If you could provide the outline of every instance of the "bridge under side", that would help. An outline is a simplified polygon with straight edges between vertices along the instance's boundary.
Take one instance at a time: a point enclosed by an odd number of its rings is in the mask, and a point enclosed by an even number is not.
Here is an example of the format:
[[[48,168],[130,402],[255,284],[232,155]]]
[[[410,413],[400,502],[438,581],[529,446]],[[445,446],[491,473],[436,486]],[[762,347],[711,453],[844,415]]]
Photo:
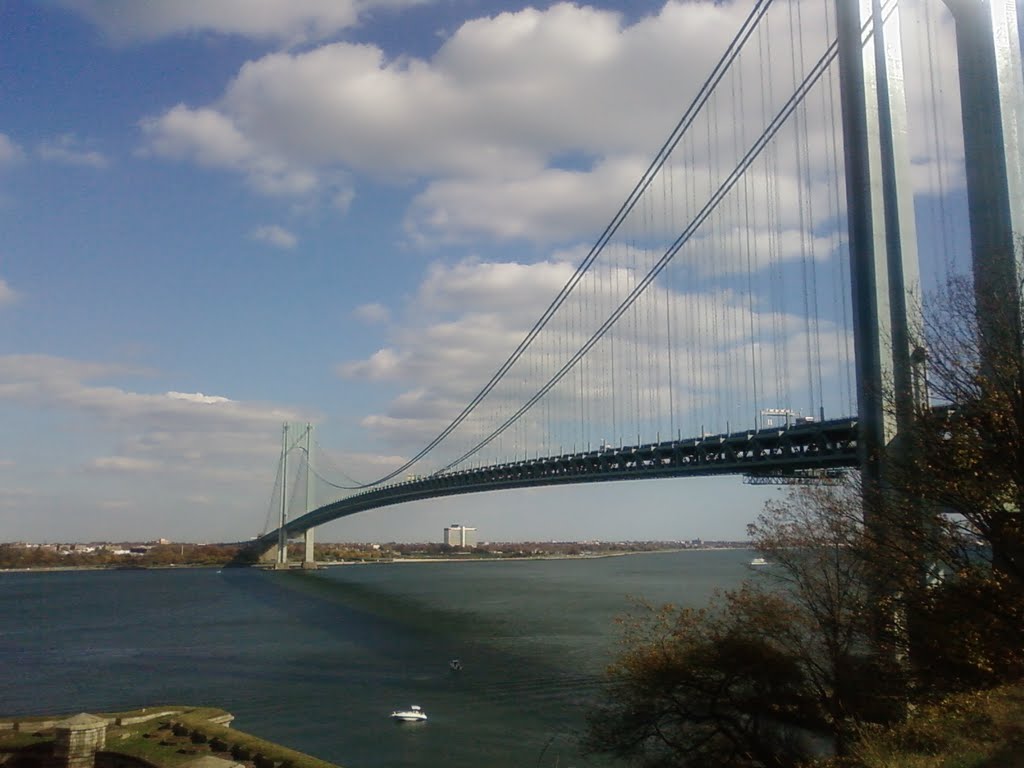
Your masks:
[[[766,475],[808,470],[857,466],[857,420],[849,418],[793,426],[742,432],[540,458],[430,476],[364,492],[321,507],[291,521],[284,526],[286,537],[296,536],[325,523],[357,513],[411,501],[455,495],[528,487],[676,477],[731,474]],[[278,543],[278,529],[259,537],[249,547],[250,552],[262,554]]]

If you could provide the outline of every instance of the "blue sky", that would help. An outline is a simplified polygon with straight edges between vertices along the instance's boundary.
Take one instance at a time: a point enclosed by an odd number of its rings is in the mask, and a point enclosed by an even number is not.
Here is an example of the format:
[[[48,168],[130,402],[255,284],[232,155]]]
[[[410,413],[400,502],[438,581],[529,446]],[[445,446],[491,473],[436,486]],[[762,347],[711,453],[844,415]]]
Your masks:
[[[610,218],[749,9],[746,3],[600,2],[585,5],[462,0],[39,0],[16,0],[0,5],[0,419],[0,540],[237,539],[259,533],[268,511],[282,421],[312,421],[333,461],[359,480],[383,474],[417,451],[437,422],[456,414],[430,411],[424,392],[447,392],[451,404],[478,388],[559,287]],[[370,512],[326,527],[324,540],[440,540],[442,526],[454,520],[477,526],[484,540],[741,538],[769,492],[730,479],[626,483],[469,496]],[[442,329],[480,329],[454,350]],[[450,355],[442,366],[410,363],[436,352]]]

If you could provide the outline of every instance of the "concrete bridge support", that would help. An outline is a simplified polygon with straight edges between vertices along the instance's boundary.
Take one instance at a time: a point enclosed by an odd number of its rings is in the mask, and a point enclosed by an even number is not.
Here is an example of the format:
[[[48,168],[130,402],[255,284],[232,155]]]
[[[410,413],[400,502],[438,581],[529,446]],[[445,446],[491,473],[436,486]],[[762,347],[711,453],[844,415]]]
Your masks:
[[[259,563],[266,565],[273,565],[277,563],[279,559],[279,548],[277,544],[273,545],[259,556]]]
[[[305,531],[304,538],[304,559],[302,565],[302,569],[313,569],[317,568],[314,551],[314,528],[310,528]]]

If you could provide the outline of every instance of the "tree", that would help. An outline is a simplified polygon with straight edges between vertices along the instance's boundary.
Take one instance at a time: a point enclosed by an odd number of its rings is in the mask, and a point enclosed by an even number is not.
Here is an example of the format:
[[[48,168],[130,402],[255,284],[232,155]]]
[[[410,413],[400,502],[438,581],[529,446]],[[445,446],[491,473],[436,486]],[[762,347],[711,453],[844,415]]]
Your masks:
[[[891,718],[891,693],[884,684],[893,679],[894,669],[878,669],[878,657],[869,653],[868,564],[861,555],[864,537],[857,483],[795,489],[784,503],[769,504],[750,530],[756,547],[773,564],[737,590],[722,593],[714,605],[699,611],[666,607],[626,622],[625,650],[609,669],[609,687],[589,726],[585,745],[589,750],[637,759],[643,766],[708,765],[782,766],[810,757],[823,739],[842,754],[862,721]]]
[[[642,766],[786,766],[806,755],[804,745],[779,724],[805,721],[812,717],[803,712],[804,674],[798,665],[759,633],[750,632],[749,623],[758,619],[767,630],[783,628],[785,614],[769,603],[758,604],[747,596],[733,595],[739,610],[680,610],[668,605],[646,618],[630,622],[627,632],[627,650],[609,670],[610,683],[605,703],[592,714],[584,749],[634,759]]]
[[[884,563],[907,616],[910,655],[922,687],[950,688],[995,683],[1024,675],[1024,653],[1019,638],[1024,616],[1024,352],[1022,341],[1024,319],[976,297],[969,277],[952,277],[921,313],[921,326],[913,331],[918,348],[923,349],[927,372],[925,393],[908,436],[911,450],[895,457],[888,475],[888,492],[873,513],[883,534],[872,537],[876,562]]]
[[[984,540],[993,565],[1017,583],[1024,583],[1024,528],[1021,517],[1024,506],[1024,348],[1022,344],[1023,317],[1014,318],[976,299],[969,278],[955,277],[949,280],[941,294],[927,306],[917,335],[926,352],[928,400],[946,407],[939,409],[926,408],[918,415],[914,432],[915,454],[897,471],[895,482],[900,491],[921,498],[959,523],[964,537]]]
[[[609,685],[590,722],[585,744],[589,750],[633,758],[643,766],[708,765],[776,766],[793,764],[813,752],[805,736],[825,736],[843,754],[862,723],[899,719],[908,700],[927,701],[953,689],[984,686],[1024,677],[1024,521],[1024,318],[977,303],[969,280],[955,277],[926,309],[915,339],[928,365],[924,392],[900,451],[890,455],[881,489],[865,497],[855,473],[843,484],[799,488],[783,503],[769,504],[750,530],[756,547],[773,563],[766,578],[749,582],[700,612],[666,607],[627,623],[626,648],[609,670]],[[879,632],[879,617],[885,617],[886,632]]]

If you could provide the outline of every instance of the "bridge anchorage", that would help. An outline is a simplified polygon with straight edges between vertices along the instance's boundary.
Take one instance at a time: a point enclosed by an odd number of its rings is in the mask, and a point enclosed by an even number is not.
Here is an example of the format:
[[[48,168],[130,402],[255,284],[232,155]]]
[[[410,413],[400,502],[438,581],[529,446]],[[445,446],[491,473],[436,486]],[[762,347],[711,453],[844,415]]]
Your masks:
[[[924,357],[913,342],[926,281],[942,271],[940,242],[917,223],[933,210],[941,233],[953,218],[945,168],[951,163],[935,86],[951,63],[931,56],[945,33],[955,35],[960,102],[970,262],[978,304],[1020,316],[1022,265],[1014,250],[1014,234],[1024,232],[1024,80],[1016,3],[969,0],[809,0],[797,4],[755,0],[746,19],[625,201],[540,317],[481,390],[440,433],[401,467],[371,483],[328,483],[348,495],[314,505],[314,482],[325,482],[312,461],[312,428],[282,434],[280,509],[276,529],[258,538],[252,548],[286,568],[288,538],[305,535],[305,563],[312,563],[313,528],[347,515],[413,500],[531,486],[738,473],[754,484],[834,481],[843,468],[859,467],[867,488],[881,487],[889,459],[903,449],[915,415],[926,404]],[[291,453],[300,452],[307,465],[303,513],[288,516],[287,465]],[[921,172],[922,143],[930,153],[934,187],[916,197],[911,171]],[[932,115],[933,131],[917,130],[908,107],[908,88]],[[917,57],[905,68],[904,44],[918,35]],[[883,393],[895,393],[896,411],[883,407]],[[914,24],[900,26],[903,13],[919,14]],[[785,40],[784,52],[771,53],[776,40]]]

